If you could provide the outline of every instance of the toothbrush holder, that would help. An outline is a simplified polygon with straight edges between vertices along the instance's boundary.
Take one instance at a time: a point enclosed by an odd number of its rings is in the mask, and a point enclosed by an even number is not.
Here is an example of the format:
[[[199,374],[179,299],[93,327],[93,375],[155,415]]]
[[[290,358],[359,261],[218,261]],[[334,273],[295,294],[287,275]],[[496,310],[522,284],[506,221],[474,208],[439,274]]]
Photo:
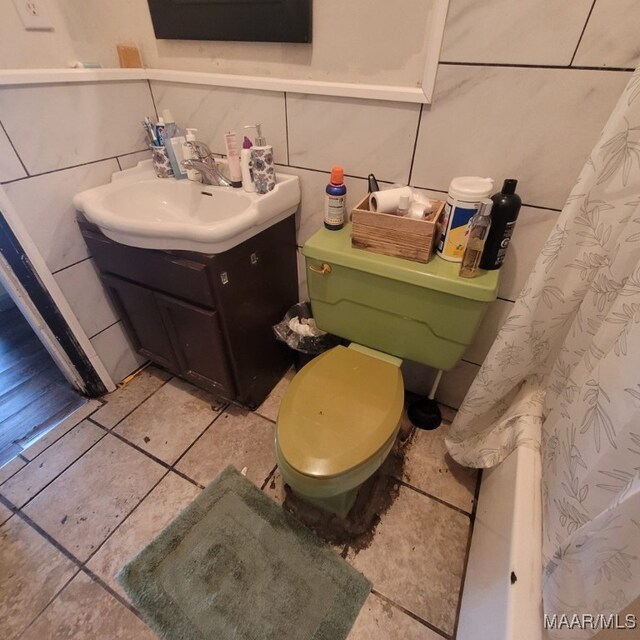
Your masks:
[[[157,177],[164,178],[172,177],[174,175],[166,148],[162,145],[155,145],[151,144],[150,148],[152,152],[152,160],[154,169]]]

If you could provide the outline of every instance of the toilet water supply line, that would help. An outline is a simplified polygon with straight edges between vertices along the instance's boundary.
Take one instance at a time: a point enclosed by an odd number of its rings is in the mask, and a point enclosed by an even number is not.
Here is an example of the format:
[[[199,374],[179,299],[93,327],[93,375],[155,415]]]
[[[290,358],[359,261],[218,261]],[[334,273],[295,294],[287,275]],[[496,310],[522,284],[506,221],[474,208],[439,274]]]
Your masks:
[[[436,391],[440,382],[443,372],[444,371],[439,369],[437,372],[435,379],[433,383],[430,391],[428,397],[429,400],[434,400]]]

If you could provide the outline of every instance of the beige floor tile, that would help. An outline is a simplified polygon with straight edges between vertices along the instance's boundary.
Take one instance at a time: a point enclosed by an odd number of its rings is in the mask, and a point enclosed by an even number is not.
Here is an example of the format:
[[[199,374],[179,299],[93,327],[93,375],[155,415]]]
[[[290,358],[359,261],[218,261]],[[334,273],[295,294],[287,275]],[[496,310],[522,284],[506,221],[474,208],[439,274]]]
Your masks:
[[[410,640],[443,640],[441,636],[376,595],[370,594],[353,626],[347,640],[391,640],[395,639]]]
[[[105,435],[104,430],[88,421],[83,421],[64,435],[41,454],[24,467],[15,475],[0,487],[0,493],[10,500],[15,506],[21,507],[88,450],[93,445]]]
[[[478,477],[478,470],[464,467],[456,463],[449,455],[444,441],[449,425],[443,424],[440,428],[430,431],[416,429],[412,441],[408,447],[406,454],[403,480],[413,486],[471,513],[473,507],[475,491]]]
[[[110,429],[163,385],[172,376],[167,372],[152,365],[141,372],[130,382],[125,386],[103,397],[106,404],[93,415],[92,419]]]
[[[198,495],[200,489],[171,471],[138,506],[89,561],[88,568],[101,578],[110,586],[124,596],[124,591],[115,578],[118,571],[159,533],[184,508]]]
[[[0,579],[0,616],[3,640],[12,640],[17,637],[71,578],[77,570],[76,566],[44,538],[17,516],[14,516],[0,528],[0,563],[2,579]],[[53,637],[45,634],[42,638]]]
[[[288,387],[296,372],[292,367],[285,374],[274,388],[269,395],[255,412],[264,417],[275,422],[277,418],[281,401]]]
[[[232,464],[239,470],[247,467],[246,477],[260,487],[275,465],[274,438],[274,425],[262,417],[231,405],[215,422],[187,453],[175,468],[205,486],[218,475],[223,469]]]
[[[174,378],[160,389],[121,422],[114,430],[132,442],[169,464],[173,464],[216,417],[224,405],[213,396],[180,379]]]
[[[371,580],[374,589],[388,598],[450,635],[453,631],[464,565],[469,527],[469,518],[461,513],[406,487],[400,487],[398,497],[382,518],[376,529],[374,538],[369,547],[357,553],[350,551],[347,559]]]
[[[104,438],[30,502],[23,511],[76,557],[84,562],[166,472],[165,468],[110,434]]]
[[[4,483],[5,481],[20,470],[27,463],[20,458],[16,457],[3,466],[0,470],[0,484]]]
[[[0,525],[1,525],[5,522],[13,515],[13,511],[7,507],[0,503]]]
[[[68,417],[22,452],[22,455],[29,460],[33,459],[52,444],[58,440],[70,430],[98,408],[101,404],[96,400],[90,400],[75,411]]]
[[[67,586],[46,610],[40,615],[23,636],[23,640],[42,640],[46,638],[56,639],[99,640],[155,640],[157,636],[133,613],[85,574],[80,572]]]

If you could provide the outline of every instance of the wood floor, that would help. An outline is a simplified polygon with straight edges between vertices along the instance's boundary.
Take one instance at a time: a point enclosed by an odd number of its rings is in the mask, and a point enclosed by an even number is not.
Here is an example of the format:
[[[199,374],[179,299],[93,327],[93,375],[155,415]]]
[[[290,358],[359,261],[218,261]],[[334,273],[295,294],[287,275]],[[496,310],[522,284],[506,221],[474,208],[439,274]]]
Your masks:
[[[85,402],[85,398],[73,390],[18,309],[14,306],[0,313],[0,466],[16,455],[39,434],[45,432]]]

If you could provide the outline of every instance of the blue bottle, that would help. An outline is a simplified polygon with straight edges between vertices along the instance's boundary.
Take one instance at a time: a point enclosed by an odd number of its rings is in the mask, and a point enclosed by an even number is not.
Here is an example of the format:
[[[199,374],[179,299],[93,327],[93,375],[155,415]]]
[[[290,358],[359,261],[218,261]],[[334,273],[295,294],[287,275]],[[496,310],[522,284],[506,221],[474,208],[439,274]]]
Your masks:
[[[340,165],[332,167],[330,182],[326,188],[325,213],[324,224],[326,229],[333,230],[339,230],[344,227],[346,216],[346,197],[347,189],[344,183],[344,170]]]

